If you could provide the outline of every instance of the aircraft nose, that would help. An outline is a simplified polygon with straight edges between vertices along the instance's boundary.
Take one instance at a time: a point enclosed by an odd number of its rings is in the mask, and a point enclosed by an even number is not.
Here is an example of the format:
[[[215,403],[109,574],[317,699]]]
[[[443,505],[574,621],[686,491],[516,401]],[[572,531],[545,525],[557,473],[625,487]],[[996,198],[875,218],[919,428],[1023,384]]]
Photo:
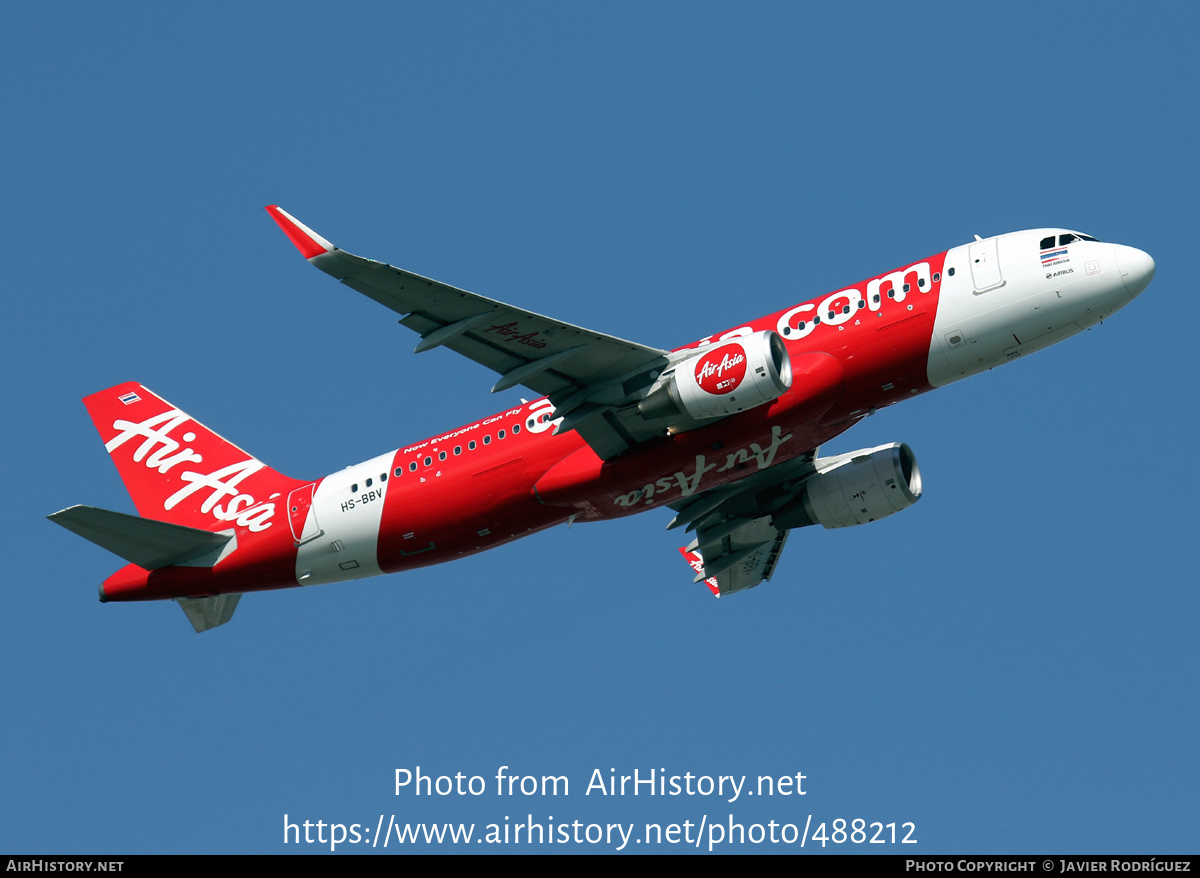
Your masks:
[[[1136,297],[1146,288],[1154,276],[1157,267],[1152,257],[1144,251],[1132,247],[1121,245],[1116,245],[1116,253],[1118,266],[1125,286],[1131,297]]]

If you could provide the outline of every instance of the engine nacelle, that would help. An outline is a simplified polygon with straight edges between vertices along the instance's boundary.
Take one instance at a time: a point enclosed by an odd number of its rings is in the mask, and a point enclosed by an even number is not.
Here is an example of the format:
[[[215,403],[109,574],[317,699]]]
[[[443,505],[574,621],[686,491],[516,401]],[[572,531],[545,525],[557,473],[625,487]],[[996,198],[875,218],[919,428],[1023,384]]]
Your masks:
[[[666,374],[639,405],[639,412],[648,419],[683,415],[696,420],[723,417],[753,408],[776,399],[790,388],[792,381],[791,364],[783,340],[775,331],[766,330],[713,345],[676,364],[671,372]]]
[[[802,495],[775,514],[773,521],[776,527],[790,528],[819,523],[828,529],[858,525],[886,517],[909,507],[920,498],[922,491],[920,471],[911,449],[904,443],[893,443],[816,461],[817,472],[803,482]]]

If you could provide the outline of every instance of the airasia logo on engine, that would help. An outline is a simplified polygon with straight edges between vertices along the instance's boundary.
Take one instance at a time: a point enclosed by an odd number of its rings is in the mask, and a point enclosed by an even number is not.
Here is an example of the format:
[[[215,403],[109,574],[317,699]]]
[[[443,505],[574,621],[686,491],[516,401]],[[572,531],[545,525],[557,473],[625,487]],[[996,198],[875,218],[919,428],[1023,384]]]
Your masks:
[[[695,376],[698,386],[706,392],[715,395],[723,395],[731,392],[739,386],[746,374],[746,357],[744,349],[740,344],[730,344],[702,356],[695,369]]]

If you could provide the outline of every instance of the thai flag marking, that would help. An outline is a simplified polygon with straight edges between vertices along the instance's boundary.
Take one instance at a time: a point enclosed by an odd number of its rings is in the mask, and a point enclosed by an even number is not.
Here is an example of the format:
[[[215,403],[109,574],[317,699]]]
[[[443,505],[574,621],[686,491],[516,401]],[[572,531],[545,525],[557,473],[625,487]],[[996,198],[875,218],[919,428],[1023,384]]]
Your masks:
[[[1067,257],[1068,248],[1060,248],[1043,251],[1041,253],[1041,261],[1044,266],[1056,260]]]
[[[122,404],[127,405],[134,403],[139,402],[140,398],[136,392],[131,392],[117,398]]]

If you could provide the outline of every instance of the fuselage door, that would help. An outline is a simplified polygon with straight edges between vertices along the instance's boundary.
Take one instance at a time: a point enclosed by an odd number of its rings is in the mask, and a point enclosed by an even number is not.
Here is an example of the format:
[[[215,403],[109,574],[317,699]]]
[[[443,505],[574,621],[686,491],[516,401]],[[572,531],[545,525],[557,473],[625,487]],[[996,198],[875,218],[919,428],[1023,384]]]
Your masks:
[[[1004,284],[998,256],[998,237],[994,237],[976,241],[969,245],[969,256],[971,260],[971,269],[975,292],[978,293],[997,288]]]
[[[300,545],[321,536],[322,532],[318,524],[315,512],[312,508],[313,496],[317,484],[312,483],[292,491],[288,497],[288,509],[291,531],[296,544]]]

